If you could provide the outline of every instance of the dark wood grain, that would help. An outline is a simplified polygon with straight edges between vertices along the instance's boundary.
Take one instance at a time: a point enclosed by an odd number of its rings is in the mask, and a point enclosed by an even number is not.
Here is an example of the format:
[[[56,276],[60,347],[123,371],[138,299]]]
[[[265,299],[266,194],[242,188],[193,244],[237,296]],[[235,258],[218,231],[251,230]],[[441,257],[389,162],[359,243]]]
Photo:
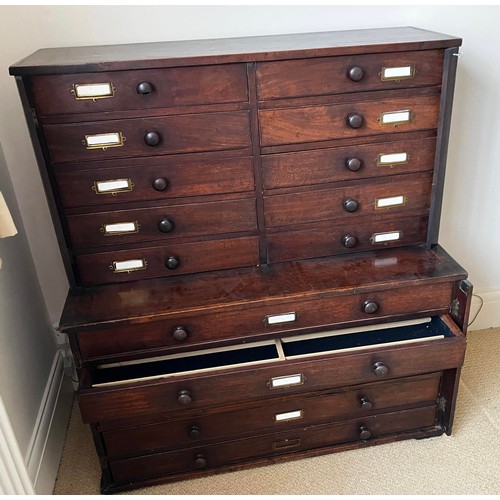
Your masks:
[[[281,262],[351,253],[369,250],[379,246],[386,248],[423,243],[425,244],[428,216],[412,217],[404,217],[400,216],[385,218],[365,218],[361,224],[358,220],[333,221],[307,224],[279,231],[269,232],[267,236],[268,254],[269,262]],[[375,233],[400,232],[401,238],[393,242],[377,243],[372,240]],[[357,240],[353,247],[346,247],[342,238],[347,236],[353,237]]]
[[[163,246],[150,246],[128,250],[111,250],[104,252],[78,255],[76,258],[80,272],[81,284],[88,285],[103,283],[112,283],[163,276],[175,276],[181,274],[202,272],[217,269],[227,269],[258,265],[258,238],[249,236],[237,238],[206,241],[202,241],[194,243],[168,243]],[[126,261],[132,259],[143,259],[146,264],[144,269],[128,272],[113,272],[113,261]],[[166,268],[166,262],[170,256],[176,257],[180,263],[176,269],[170,269]]]
[[[109,322],[118,326],[128,323],[140,323],[175,315],[190,314],[194,308],[208,312],[218,312],[229,305],[258,304],[296,298],[311,298],[323,294],[344,295],[357,290],[361,292],[375,290],[395,289],[418,282],[431,286],[438,282],[454,281],[466,277],[466,271],[439,246],[431,250],[418,247],[379,250],[360,254],[279,264],[269,267],[253,268],[207,273],[199,275],[179,276],[174,279],[160,279],[89,288],[70,292],[67,299],[60,323],[61,330],[66,332],[86,326]]]
[[[176,327],[181,326],[188,332],[187,339],[181,343],[184,347],[201,348],[210,342],[215,343],[225,340],[236,342],[247,341],[254,337],[265,339],[287,332],[302,333],[312,329],[337,327],[351,323],[372,323],[376,320],[386,320],[391,317],[407,315],[416,310],[434,314],[447,312],[451,299],[452,283],[441,283],[433,286],[430,292],[426,286],[416,285],[403,289],[357,293],[339,297],[335,296],[305,300],[284,300],[278,303],[251,305],[228,308],[215,314],[205,314],[201,311],[195,311],[163,320],[123,326],[118,329],[111,325],[91,329],[77,333],[79,350],[83,360],[129,353],[148,355],[158,355],[160,350],[179,346],[179,342],[172,337]],[[274,325],[267,324],[265,320],[268,315],[282,314],[293,311],[297,316],[296,321]],[[378,312],[371,315],[365,313],[361,307],[366,300],[375,300],[379,306]]]
[[[436,128],[438,123],[439,101],[438,97],[407,97],[409,98],[379,100],[375,102],[364,102],[345,104],[270,110],[261,110],[259,114],[260,120],[261,146],[268,146],[284,144],[303,143],[353,137],[361,137],[367,135],[389,134],[395,131],[412,131]],[[411,110],[413,118],[410,122],[397,125],[382,125],[378,121],[382,113],[402,111],[400,110]],[[362,116],[364,121],[362,126],[357,129],[350,128],[346,122],[348,115],[356,113]]]
[[[262,164],[265,189],[310,185],[369,178],[432,170],[434,160],[435,144],[435,138],[410,140],[395,140],[373,144],[360,144],[352,146],[269,155],[263,155]],[[407,153],[408,159],[406,163],[381,165],[377,164],[379,154]],[[356,171],[350,171],[346,165],[347,159],[356,158],[361,161],[361,167]]]
[[[259,63],[257,67],[258,83],[258,95],[260,100],[356,92],[371,90],[393,89],[423,86],[437,85],[441,84],[441,79],[443,60],[443,51],[417,51],[417,52],[359,55],[329,58],[317,58]],[[381,73],[384,68],[403,67],[411,66],[417,71],[413,78],[394,80],[381,80]],[[351,81],[348,76],[348,70],[353,67],[360,67],[364,73],[360,81]]]
[[[440,379],[440,373],[418,377],[365,385],[357,389],[289,399],[278,403],[272,403],[265,406],[239,410],[228,413],[219,413],[196,415],[184,420],[170,420],[156,424],[124,429],[103,431],[103,437],[109,457],[116,457],[146,452],[157,449],[173,449],[184,446],[186,441],[195,447],[218,439],[242,437],[256,433],[284,431],[299,427],[322,424],[344,417],[365,416],[372,413],[361,407],[361,398],[365,398],[371,402],[375,411],[414,405],[432,405],[436,400]],[[276,421],[275,415],[300,410],[303,416],[297,419]],[[197,427],[200,431],[199,436],[191,439],[188,434],[191,427]]]
[[[179,106],[237,102],[248,100],[245,65],[239,64],[155,70],[75,74],[63,75],[45,75],[32,78],[32,86],[38,111],[41,116],[58,114],[91,113],[125,110],[138,110]],[[92,99],[77,99],[70,92],[74,85],[86,85],[100,83],[111,83],[115,90],[112,97]],[[142,82],[147,82],[153,87],[149,94],[139,94],[136,87]]]
[[[164,411],[180,411],[184,407],[177,402],[178,393],[182,390],[188,390],[192,396],[191,409],[248,401],[250,396],[256,400],[289,394],[294,395],[316,390],[377,381],[378,377],[373,373],[373,363],[380,360],[389,368],[390,378],[404,377],[459,367],[463,362],[465,350],[465,338],[455,326],[453,336],[437,340],[417,342],[412,345],[381,346],[356,352],[319,355],[307,360],[277,361],[265,364],[207,372],[125,384],[120,386],[81,388],[79,399],[80,408],[85,422],[116,419],[125,414],[131,416]],[[271,378],[294,375],[302,374],[305,382],[301,385],[271,389],[268,384]]]
[[[237,112],[233,113],[213,113],[138,119],[104,122],[93,122],[82,124],[48,125],[44,129],[52,161],[56,163],[83,161],[91,161],[132,156],[154,156],[174,153],[238,149],[250,146],[250,136],[248,116],[247,112]],[[87,149],[84,140],[86,135],[106,134],[121,132],[125,139],[123,146],[94,149]],[[152,131],[160,135],[160,143],[156,146],[150,146],[145,143],[145,135]]]
[[[58,74],[70,72],[77,72],[156,68],[200,64],[213,64],[235,62],[277,60],[291,58],[320,57],[351,54],[435,49],[461,45],[461,39],[456,37],[411,27],[386,28],[294,34],[200,40],[160,42],[87,47],[57,48],[40,49],[30,56],[11,66],[9,70],[11,75],[40,74]]]
[[[341,219],[342,225],[362,218],[381,214],[390,215],[398,214],[403,216],[406,211],[427,208],[429,203],[431,192],[431,178],[430,173],[403,175],[387,179],[383,178],[374,179],[370,183],[358,182],[345,187],[325,189],[317,189],[264,197],[266,222],[267,228],[300,224],[318,221]],[[406,199],[403,206],[376,208],[376,200],[388,198],[402,196]],[[353,213],[345,210],[344,201],[350,199],[354,200],[358,203],[358,207]]]
[[[165,243],[184,237],[252,231],[256,231],[255,204],[255,199],[241,199],[215,202],[197,203],[179,205],[173,204],[165,205],[159,204],[152,208],[144,208],[110,211],[68,216],[67,218],[71,239],[74,247],[85,248],[100,246],[109,246],[136,242],[155,241],[161,241]],[[106,233],[106,225],[131,222],[135,225],[137,232],[125,233]],[[173,228],[168,232],[162,232],[160,228],[161,221],[168,221]]]

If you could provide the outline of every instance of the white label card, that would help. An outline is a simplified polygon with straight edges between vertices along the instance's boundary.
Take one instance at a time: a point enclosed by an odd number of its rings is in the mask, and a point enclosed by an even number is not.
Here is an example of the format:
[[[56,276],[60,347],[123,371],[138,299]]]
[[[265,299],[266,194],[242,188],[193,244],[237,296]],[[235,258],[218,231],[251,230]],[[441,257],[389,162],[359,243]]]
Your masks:
[[[115,179],[117,180],[102,181],[98,181],[95,183],[97,192],[100,193],[114,192],[124,190],[131,190],[131,183],[130,179]]]
[[[385,79],[411,78],[414,73],[413,66],[404,66],[402,67],[394,67],[384,68],[382,72],[382,78]]]
[[[77,98],[86,98],[107,97],[113,95],[113,89],[111,83],[98,83],[94,84],[74,84],[75,94]]]
[[[300,385],[303,383],[303,377],[300,373],[295,375],[271,378],[271,388],[287,387],[291,386]]]
[[[404,205],[405,201],[405,198],[403,195],[402,195],[391,197],[379,199],[376,200],[376,208],[385,208],[399,206]]]
[[[295,410],[297,411],[293,411],[277,414],[275,416],[275,422],[288,421],[302,418],[303,414],[302,410]]]
[[[298,315],[294,312],[289,312],[291,313],[287,313],[276,315],[270,315],[266,317],[267,324],[270,325],[291,322],[296,321]]]
[[[138,228],[136,222],[123,222],[125,223],[105,224],[104,226],[104,230],[106,234],[115,234],[126,233],[137,232]]]
[[[410,110],[405,110],[403,111],[391,112],[383,113],[381,116],[381,124],[393,124],[409,122],[411,121],[411,114]]]
[[[144,269],[145,267],[145,263],[144,259],[133,259],[131,260],[114,262],[113,265],[115,272],[131,271],[135,270]]]
[[[118,133],[109,133],[105,134],[89,135],[85,136],[85,140],[88,147],[98,147],[105,146],[122,145],[122,139],[121,134],[117,132]]]
[[[378,158],[378,164],[383,165],[387,165],[399,163],[406,163],[408,160],[408,154],[405,152],[401,153],[383,154],[381,154]]]
[[[391,232],[374,234],[372,237],[372,241],[375,243],[383,243],[392,241],[396,241],[400,239],[401,239],[401,234],[400,230],[395,232]]]

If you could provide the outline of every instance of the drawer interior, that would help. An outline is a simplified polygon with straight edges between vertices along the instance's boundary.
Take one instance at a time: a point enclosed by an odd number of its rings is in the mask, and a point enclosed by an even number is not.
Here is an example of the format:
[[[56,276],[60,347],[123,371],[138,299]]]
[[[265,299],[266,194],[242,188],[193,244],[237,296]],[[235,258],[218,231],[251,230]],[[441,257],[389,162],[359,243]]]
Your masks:
[[[402,322],[398,324],[377,325],[380,329],[372,330],[368,336],[366,331],[357,332],[349,330],[341,332],[330,331],[312,335],[291,337],[282,339],[282,345],[285,356],[289,359],[294,357],[312,355],[328,352],[343,350],[351,350],[369,347],[374,347],[381,344],[389,345],[427,340],[436,340],[454,335],[448,327],[439,316],[411,322]]]
[[[373,325],[363,327],[334,330],[306,335],[302,335],[240,345],[223,347],[158,357],[98,365],[92,374],[92,387],[112,386],[127,383],[199,373],[204,373],[217,370],[249,366],[263,363],[278,362],[322,354],[388,347],[389,346],[417,342],[437,340],[455,336],[459,330],[445,317],[436,316],[392,323]]]

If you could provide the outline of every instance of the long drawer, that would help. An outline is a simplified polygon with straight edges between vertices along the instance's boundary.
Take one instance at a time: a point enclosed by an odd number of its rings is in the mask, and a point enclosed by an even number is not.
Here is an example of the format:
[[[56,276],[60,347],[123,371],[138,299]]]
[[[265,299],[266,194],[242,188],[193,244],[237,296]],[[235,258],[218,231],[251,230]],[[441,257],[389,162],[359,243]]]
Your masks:
[[[262,155],[263,185],[264,189],[295,187],[307,185],[353,180],[412,173],[432,170],[434,165],[436,138],[431,138],[424,139],[396,141],[298,152],[267,155]]]
[[[380,178],[368,183],[359,181],[344,187],[308,190],[264,197],[265,220],[267,227],[287,226],[327,220],[342,219],[342,224],[347,224],[349,220],[357,219],[358,222],[368,216],[396,214],[401,215],[408,211],[425,209],[429,207],[432,187],[432,172],[403,175],[388,179]]]
[[[134,458],[110,461],[109,465],[114,482],[122,483],[160,476],[217,467],[246,460],[271,457],[306,450],[321,448],[342,443],[372,440],[388,435],[416,430],[431,429],[435,424],[436,406],[419,408],[369,417],[354,419],[340,423],[315,426],[240,440],[170,452],[147,455]]]
[[[258,241],[256,236],[243,237],[185,243],[173,242],[160,246],[138,248],[127,250],[111,250],[104,252],[77,255],[76,259],[82,284],[87,285],[108,283],[200,272],[218,269],[226,269],[257,265],[259,261],[258,254]]]
[[[154,353],[162,349],[197,346],[212,341],[236,339],[244,339],[249,336],[274,336],[283,332],[300,331],[332,325],[348,324],[354,322],[371,322],[393,316],[399,316],[417,311],[438,314],[448,311],[452,295],[452,283],[436,283],[431,288],[427,285],[411,285],[411,291],[408,287],[337,296],[329,296],[313,299],[305,299],[233,308],[206,314],[194,312],[167,319],[123,325],[119,325],[115,323],[78,331],[76,337],[80,355],[83,361],[126,354]],[[372,304],[367,310],[367,304]]]
[[[465,352],[465,337],[449,317],[434,317],[430,322],[388,326],[382,329],[346,334],[330,331],[308,336],[291,337],[241,346],[237,345],[223,348],[143,360],[101,365],[82,372],[79,402],[84,422],[115,420],[125,415],[132,417],[145,414],[172,411],[181,417],[183,409],[202,409],[287,395],[297,395],[313,391],[373,382],[379,380],[404,377],[461,367]]]
[[[242,149],[251,145],[248,111],[237,112],[216,112],[201,114],[192,114],[134,119],[130,119],[56,125],[48,125],[43,128],[52,162],[56,163],[90,161],[112,158],[118,158],[138,156],[150,156],[180,153]]]
[[[95,162],[83,165],[90,170],[72,169],[66,165],[55,173],[63,206],[70,208],[129,202],[164,200],[181,197],[238,192],[248,192],[254,190],[253,160],[249,157],[198,161],[182,163],[163,158],[126,159],[126,166],[111,167],[105,162]]]
[[[61,75],[40,75],[32,78],[32,87],[35,97],[39,116],[76,113],[109,112],[124,110],[139,110],[166,107],[248,101],[246,69],[245,64],[225,64],[225,65],[110,72],[84,73]]]
[[[315,258],[388,247],[425,243],[427,235],[428,217],[424,216],[387,218],[375,217],[363,219],[363,223],[344,221],[340,224],[336,221],[331,221],[307,224],[301,229],[289,229],[285,231],[268,232],[266,238],[269,262],[282,262],[291,260]]]
[[[212,202],[194,203],[179,205],[159,205],[155,207],[90,213],[79,215],[68,215],[67,220],[71,239],[74,247],[86,248],[146,241],[162,241],[166,242],[182,237],[254,231],[256,230],[255,199],[246,199]]]
[[[431,50],[378,54],[358,54],[350,56],[328,57],[257,63],[258,97],[262,100],[366,91],[437,85],[441,84],[443,61],[443,52],[439,50]]]
[[[261,146],[267,146],[314,142],[382,134],[390,134],[396,131],[401,132],[436,129],[438,124],[439,95],[401,98],[381,98],[376,101],[361,101],[352,103],[269,109],[259,111]]]
[[[432,405],[436,403],[441,376],[439,372],[429,375],[369,384],[345,391],[330,392],[295,398],[234,411],[196,414],[186,419],[177,420],[173,417],[167,421],[148,425],[112,430],[105,430],[102,434],[108,457],[116,457],[147,452],[151,450],[176,448],[197,445],[219,439],[227,440],[248,435],[256,435],[267,432],[279,432],[294,428],[320,424],[347,417],[365,416],[391,408]]]

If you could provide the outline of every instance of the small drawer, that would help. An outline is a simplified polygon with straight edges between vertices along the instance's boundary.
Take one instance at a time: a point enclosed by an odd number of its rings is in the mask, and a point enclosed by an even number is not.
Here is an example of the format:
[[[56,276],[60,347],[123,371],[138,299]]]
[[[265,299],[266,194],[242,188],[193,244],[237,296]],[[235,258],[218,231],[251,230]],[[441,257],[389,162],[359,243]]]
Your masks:
[[[126,483],[164,475],[188,473],[262,458],[271,459],[276,456],[307,450],[325,448],[325,452],[332,452],[330,446],[343,443],[367,441],[394,434],[407,433],[411,431],[430,430],[435,426],[436,406],[426,407],[349,420],[345,422],[317,426],[276,433],[234,441],[170,452],[146,455],[133,458],[110,461],[109,465],[114,482],[119,483]]]
[[[257,265],[259,261],[258,256],[258,242],[257,237],[243,237],[239,238],[204,241],[192,243],[172,243],[159,247],[151,247],[77,255],[76,259],[82,285],[88,285],[128,281],[155,277],[168,276],[206,271],[218,269],[226,269]]]
[[[79,396],[80,407],[85,422],[115,420],[125,415],[131,418],[139,415],[172,411],[180,417],[182,409],[200,409],[287,395],[303,394],[312,391],[373,382],[378,380],[398,378],[456,368],[462,365],[465,352],[465,338],[450,318],[442,316],[422,322],[414,321],[402,324],[384,325],[359,332],[331,331],[250,344],[112,364],[105,364],[83,371]]]
[[[110,112],[128,110],[141,110],[155,108],[248,101],[246,69],[245,64],[225,64],[227,65],[173,68],[132,71],[85,73],[62,75],[40,75],[32,78],[32,89],[40,116],[76,113]]]
[[[263,406],[252,407],[236,411],[197,415],[184,420],[173,420],[131,428],[103,431],[102,435],[109,458],[142,453],[157,449],[174,449],[188,445],[192,446],[218,439],[231,439],[268,432],[278,432],[294,428],[325,423],[342,418],[352,418],[356,416],[365,416],[391,408],[434,405],[437,400],[440,380],[440,373],[417,377],[369,384],[347,391],[331,392],[307,397],[289,398],[285,401],[271,402]]]
[[[162,349],[199,346],[206,343],[234,339],[244,340],[249,336],[275,336],[285,332],[296,332],[333,325],[348,324],[354,322],[372,322],[378,319],[413,313],[417,311],[429,314],[439,314],[448,310],[451,301],[452,283],[434,283],[431,288],[427,285],[412,285],[411,290],[404,288],[349,295],[329,296],[306,300],[294,300],[269,304],[250,305],[201,314],[197,311],[162,320],[133,322],[125,325],[113,323],[78,331],[76,335],[82,361],[130,354],[153,355]],[[394,264],[394,259],[379,259],[381,268]]]
[[[443,50],[426,50],[395,53],[357,55],[348,56],[316,58],[257,63],[258,95],[261,100],[345,93],[364,91],[441,85],[443,61]]]
[[[428,216],[415,217],[381,218],[363,219],[363,223],[357,223],[341,225],[336,221],[307,224],[301,229],[276,232],[268,232],[266,237],[269,262],[281,262],[293,260],[314,258],[370,250],[387,247],[392,247],[425,243],[427,236]]]
[[[72,242],[74,247],[81,248],[161,240],[166,242],[183,237],[254,231],[256,230],[255,199],[242,199],[225,201],[178,205],[171,205],[147,208],[92,213],[88,214],[67,216],[68,226]]]
[[[110,158],[138,157],[209,151],[232,150],[250,147],[251,143],[248,112],[218,112],[132,119],[116,120],[58,125],[48,125],[43,128],[51,158],[54,163],[92,161]]]
[[[334,140],[400,132],[406,132],[430,129],[436,129],[438,124],[439,95],[401,98],[382,98],[376,101],[362,101],[345,104],[336,104],[259,110],[261,146],[273,146]]]
[[[282,188],[370,178],[429,171],[433,169],[436,142],[435,138],[413,140],[398,141],[298,152],[267,155],[262,156],[263,181],[264,189]]]
[[[147,158],[135,160],[127,159],[127,166],[110,168],[105,162],[93,162],[89,166],[92,170],[72,170],[66,167],[56,173],[60,196],[64,207],[71,208],[128,202],[175,199],[179,197],[218,194],[237,192],[249,192],[254,190],[253,163],[252,158],[241,158],[221,159],[182,163],[173,162],[166,158]]]
[[[265,220],[267,228],[283,226],[289,226],[319,221],[342,219],[342,224],[347,224],[348,221],[373,216],[396,214],[403,216],[406,211],[429,209],[432,185],[432,172],[424,173],[403,175],[387,179],[383,178],[376,179],[371,182],[356,182],[346,187],[312,190],[276,195],[264,196]]]

